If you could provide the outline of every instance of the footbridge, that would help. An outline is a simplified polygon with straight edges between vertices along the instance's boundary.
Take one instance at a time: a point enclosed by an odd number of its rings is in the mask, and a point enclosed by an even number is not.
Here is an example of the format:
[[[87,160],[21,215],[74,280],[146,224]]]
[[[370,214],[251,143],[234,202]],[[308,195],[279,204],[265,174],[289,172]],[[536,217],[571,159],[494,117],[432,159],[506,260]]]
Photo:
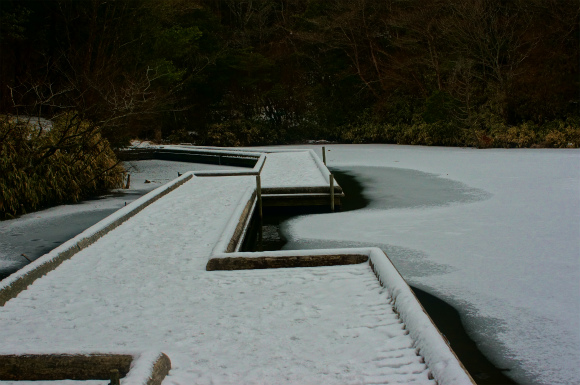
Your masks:
[[[84,383],[156,384],[363,383],[470,384],[474,383],[384,251],[373,247],[291,251],[242,252],[240,248],[253,218],[259,218],[263,206],[328,206],[328,214],[339,208],[344,195],[323,161],[312,151],[251,151],[164,145],[131,156],[243,165],[245,170],[189,172],[138,199],[1,282],[0,291],[0,381],[68,380]]]

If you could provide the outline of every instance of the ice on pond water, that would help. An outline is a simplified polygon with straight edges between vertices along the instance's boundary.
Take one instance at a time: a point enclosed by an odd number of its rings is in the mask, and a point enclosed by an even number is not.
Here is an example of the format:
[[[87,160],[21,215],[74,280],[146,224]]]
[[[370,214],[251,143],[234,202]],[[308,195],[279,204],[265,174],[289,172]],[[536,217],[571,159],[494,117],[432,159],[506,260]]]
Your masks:
[[[498,367],[509,369],[508,375],[522,383],[559,384],[580,383],[577,353],[580,349],[580,247],[578,240],[580,227],[580,152],[576,150],[490,150],[382,145],[333,145],[326,161],[330,167],[356,176],[363,186],[363,193],[370,202],[364,209],[339,213],[304,216],[289,221],[282,226],[289,247],[304,248],[358,245],[377,245],[385,250],[407,281],[443,299],[458,309],[470,335]]]
[[[437,175],[416,170],[387,167],[376,167],[355,166],[347,168],[338,168],[338,170],[357,176],[358,180],[364,184],[364,195],[370,199],[368,209],[384,209],[441,206],[457,203],[467,203],[487,199],[492,195],[481,189],[473,188],[463,183]]]

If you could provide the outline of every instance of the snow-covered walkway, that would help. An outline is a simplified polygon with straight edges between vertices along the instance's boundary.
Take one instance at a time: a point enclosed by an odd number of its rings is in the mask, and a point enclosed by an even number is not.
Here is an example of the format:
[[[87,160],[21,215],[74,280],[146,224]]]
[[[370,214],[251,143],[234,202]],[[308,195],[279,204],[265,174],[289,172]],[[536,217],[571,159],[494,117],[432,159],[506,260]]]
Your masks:
[[[301,152],[291,152],[269,153],[262,172],[263,187],[267,188],[282,187],[327,187],[329,183],[327,174],[322,174],[312,152],[307,151]]]
[[[0,354],[29,353],[78,353],[156,350],[165,352],[172,360],[172,369],[163,384],[214,384],[283,383],[320,384],[404,383],[435,384],[432,375],[419,352],[418,342],[409,333],[400,316],[394,310],[393,292],[381,286],[368,264],[315,268],[210,272],[205,270],[206,264],[228,228],[255,188],[255,176],[229,176],[225,177],[194,177],[143,210],[30,286],[0,309]],[[291,160],[275,155],[281,165]]]

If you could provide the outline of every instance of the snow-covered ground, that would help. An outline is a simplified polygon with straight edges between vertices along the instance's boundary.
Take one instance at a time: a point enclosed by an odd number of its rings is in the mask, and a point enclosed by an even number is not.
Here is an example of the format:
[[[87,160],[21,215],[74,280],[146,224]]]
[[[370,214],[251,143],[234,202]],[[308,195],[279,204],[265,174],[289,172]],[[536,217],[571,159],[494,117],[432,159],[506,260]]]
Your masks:
[[[460,313],[468,331],[485,353],[501,368],[510,368],[508,375],[524,384],[580,384],[580,231],[580,152],[576,150],[487,150],[381,145],[327,145],[327,164],[345,171],[352,170],[360,179],[372,203],[365,209],[340,213],[312,215],[291,220],[283,227],[288,249],[367,245],[376,245],[384,249],[409,283],[434,294],[454,305]],[[420,182],[436,186],[430,193],[418,193]],[[388,178],[397,173],[408,173],[406,177]]]
[[[63,205],[27,214],[15,219],[0,221],[0,277],[26,265],[28,261],[20,254],[25,254],[29,259],[34,260],[78,234],[85,229],[148,192],[176,178],[178,174],[193,170],[197,171],[208,170],[247,170],[244,168],[195,163],[151,160],[125,162],[124,166],[131,177],[130,190],[119,190],[112,194],[95,199],[85,201],[75,204]]]

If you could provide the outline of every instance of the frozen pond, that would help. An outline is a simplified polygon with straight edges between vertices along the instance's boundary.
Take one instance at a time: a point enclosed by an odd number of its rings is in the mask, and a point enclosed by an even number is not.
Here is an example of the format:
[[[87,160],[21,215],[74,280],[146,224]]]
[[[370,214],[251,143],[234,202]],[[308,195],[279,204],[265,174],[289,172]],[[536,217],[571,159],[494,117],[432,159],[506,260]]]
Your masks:
[[[130,190],[119,190],[112,194],[95,199],[84,201],[77,204],[64,205],[28,214],[15,219],[0,222],[0,280],[29,263],[23,255],[33,261],[73,237],[125,205],[157,187],[162,185],[177,177],[179,173],[193,170],[220,169],[240,169],[236,167],[193,163],[155,160],[125,161],[124,165],[131,177]]]
[[[580,345],[580,152],[575,150],[487,150],[382,145],[333,145],[327,157],[329,166],[355,174],[362,183],[370,204],[361,210],[298,217],[282,225],[288,248],[312,248],[336,246],[374,245],[383,248],[409,283],[446,301],[458,310],[470,335],[497,367],[508,369],[507,375],[524,384],[580,384],[578,353]],[[407,172],[414,176],[412,180],[400,176]]]
[[[373,209],[425,208],[435,206],[444,206],[456,203],[467,203],[487,199],[491,195],[483,190],[474,188],[462,183],[432,174],[414,170],[388,167],[351,166],[353,167],[337,167],[332,169],[352,176],[365,187],[363,195],[366,202],[362,208]]]

